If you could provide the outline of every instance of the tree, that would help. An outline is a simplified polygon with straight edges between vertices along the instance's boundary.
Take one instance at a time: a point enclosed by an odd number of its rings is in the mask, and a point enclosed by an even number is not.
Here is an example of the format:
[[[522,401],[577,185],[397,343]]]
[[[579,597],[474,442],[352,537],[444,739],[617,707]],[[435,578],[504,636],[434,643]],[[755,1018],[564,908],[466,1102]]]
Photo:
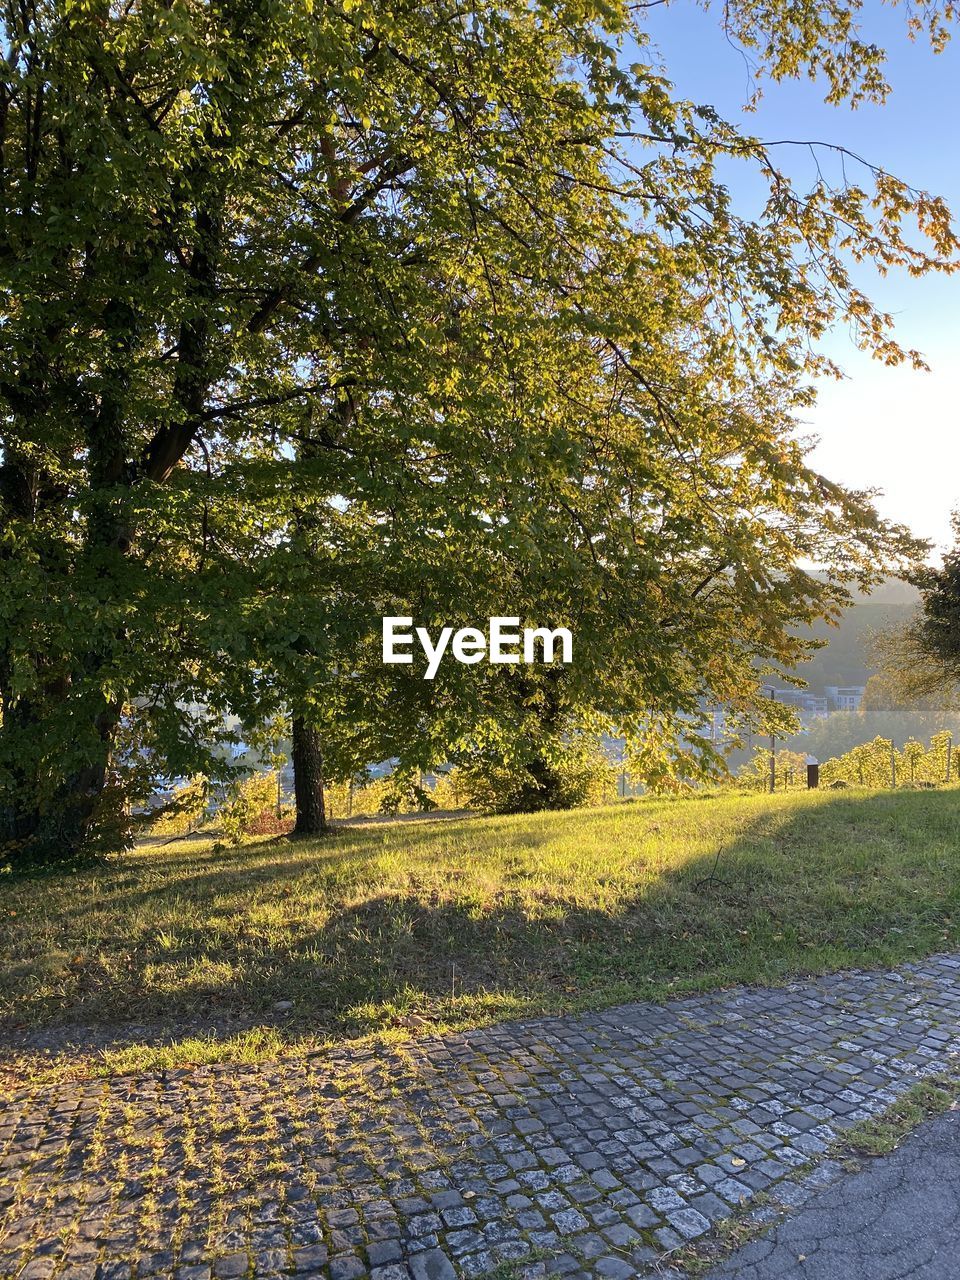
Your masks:
[[[874,641],[874,656],[881,668],[880,675],[870,682],[871,705],[880,708],[913,707],[942,717],[960,708],[960,542],[960,517],[953,517],[957,546],[945,556],[940,568],[918,567],[912,576],[921,593],[921,606],[907,623],[880,633]]]
[[[901,639],[901,655],[914,657],[917,676],[934,693],[946,694],[956,703],[960,687],[960,512],[954,516],[955,547],[944,557],[942,567],[919,574],[918,581],[923,599],[921,612],[914,627]],[[898,665],[901,671],[906,664],[902,662]]]
[[[804,192],[776,165],[776,148],[737,132],[710,109],[675,100],[653,60],[626,65],[644,13],[623,2],[407,6],[362,0],[331,4],[44,0],[3,9],[2,228],[6,307],[0,369],[0,834],[15,857],[72,854],[103,832],[109,797],[128,795],[142,772],[198,773],[225,713],[255,725],[292,704],[306,725],[372,742],[414,728],[407,753],[424,755],[443,734],[501,732],[512,698],[500,671],[475,682],[452,670],[436,687],[390,672],[403,714],[375,725],[382,669],[363,690],[355,678],[373,644],[373,600],[406,599],[419,618],[451,622],[515,591],[507,612],[579,624],[579,657],[564,694],[572,716],[616,715],[654,757],[695,720],[700,697],[738,702],[750,719],[754,664],[788,662],[798,649],[787,628],[840,607],[844,586],[913,551],[901,532],[881,524],[867,499],[830,484],[808,468],[793,428],[812,374],[829,368],[814,342],[841,317],[882,360],[910,359],[848,276],[849,259],[866,256],[916,272],[953,266],[957,246],[944,203],[866,165],[856,181],[824,171]],[[733,0],[723,20],[774,77],[823,73],[832,99],[883,98],[882,52],[856,32],[854,0],[811,5],[799,26],[786,0]],[[736,158],[766,180],[770,198],[755,219],[738,213],[716,168]],[[942,43],[951,5],[923,6],[933,42]],[[797,567],[812,555],[837,574],[825,584]],[[332,721],[324,700],[359,709],[356,722]]]

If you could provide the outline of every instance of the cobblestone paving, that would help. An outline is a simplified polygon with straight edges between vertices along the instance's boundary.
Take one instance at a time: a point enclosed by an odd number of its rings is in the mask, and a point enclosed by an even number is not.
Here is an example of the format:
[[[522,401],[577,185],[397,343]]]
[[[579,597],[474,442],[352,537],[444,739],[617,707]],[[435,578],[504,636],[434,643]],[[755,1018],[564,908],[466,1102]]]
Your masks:
[[[634,1004],[590,1015],[514,1023],[376,1052],[356,1050],[256,1066],[221,1066],[22,1090],[5,1101],[0,1119],[0,1275],[28,1280],[238,1280],[321,1277],[327,1280],[440,1280],[481,1275],[514,1259],[521,1277],[561,1274],[621,1278],[645,1274],[665,1252],[691,1241],[759,1193],[791,1187],[798,1168],[821,1155],[838,1130],[886,1106],[899,1092],[960,1048],[960,956],[940,956],[891,974],[846,973],[774,990],[741,989],[659,1005]]]

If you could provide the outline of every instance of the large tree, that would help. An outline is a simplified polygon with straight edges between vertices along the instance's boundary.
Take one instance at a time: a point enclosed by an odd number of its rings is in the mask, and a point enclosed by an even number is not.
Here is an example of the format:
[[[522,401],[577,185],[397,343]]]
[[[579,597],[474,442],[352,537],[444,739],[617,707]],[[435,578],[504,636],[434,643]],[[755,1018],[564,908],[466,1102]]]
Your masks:
[[[909,707],[943,716],[960,708],[960,511],[953,518],[955,544],[937,567],[924,566],[914,573],[913,579],[921,592],[921,604],[913,618],[905,625],[882,634],[876,640],[876,657],[882,669],[874,691],[876,706]]]
[[[495,5],[162,0],[36,2],[3,5],[0,160],[5,311],[0,359],[0,835],[14,851],[72,853],[103,832],[115,791],[145,755],[172,772],[195,768],[222,713],[253,724],[289,704],[305,727],[336,733],[329,707],[358,708],[346,730],[375,720],[378,679],[356,680],[384,604],[406,599],[428,623],[501,612],[578,625],[578,656],[565,693],[570,710],[616,716],[652,743],[668,740],[704,696],[751,708],[755,663],[790,660],[789,627],[839,607],[845,579],[866,580],[909,546],[868,504],[810,471],[794,432],[813,374],[828,368],[814,343],[840,318],[883,360],[904,359],[886,321],[850,281],[849,263],[860,256],[916,272],[953,265],[956,244],[944,204],[877,168],[821,165],[811,186],[799,186],[778,166],[775,149],[673,95],[645,42],[642,5],[585,0]],[[883,98],[882,52],[856,32],[856,0],[794,6],[783,0],[730,0],[722,20],[775,77],[823,74],[831,99]],[[415,672],[391,691],[409,710],[379,727],[422,744],[508,718],[512,691],[461,669],[428,690]],[[737,209],[717,169],[732,162],[752,165],[769,195],[754,217]],[[936,44],[952,6],[929,4],[921,11]],[[799,567],[812,558],[837,571],[827,584]]]
[[[954,694],[960,685],[960,513],[956,513],[953,520],[955,545],[945,556],[942,564],[939,568],[921,576],[920,583],[923,594],[923,611],[918,630],[919,646],[931,661],[934,668],[939,667],[942,675],[941,687],[953,688]]]

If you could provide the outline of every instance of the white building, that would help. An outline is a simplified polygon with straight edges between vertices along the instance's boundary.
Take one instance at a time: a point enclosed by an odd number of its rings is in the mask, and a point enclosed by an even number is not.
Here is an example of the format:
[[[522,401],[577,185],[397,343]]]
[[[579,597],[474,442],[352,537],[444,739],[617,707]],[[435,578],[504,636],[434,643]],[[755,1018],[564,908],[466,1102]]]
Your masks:
[[[832,710],[859,712],[865,691],[865,686],[827,686],[825,691]]]

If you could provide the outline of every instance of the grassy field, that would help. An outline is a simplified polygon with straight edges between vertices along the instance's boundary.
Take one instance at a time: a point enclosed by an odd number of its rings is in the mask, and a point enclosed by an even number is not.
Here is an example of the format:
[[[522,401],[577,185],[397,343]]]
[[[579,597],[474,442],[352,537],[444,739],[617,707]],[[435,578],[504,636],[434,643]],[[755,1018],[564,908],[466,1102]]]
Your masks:
[[[845,966],[881,966],[960,945],[960,789],[938,791],[807,793],[771,798],[734,795],[675,801],[642,800],[594,810],[508,818],[465,818],[347,828],[323,842],[261,842],[218,853],[209,841],[143,848],[104,868],[73,875],[0,879],[0,1017],[5,1025],[172,1023],[198,1027],[235,1018],[238,1026],[272,1025],[280,1032],[256,1033],[247,1050],[308,1036],[327,1039],[399,1028],[404,1033],[688,992],[742,982],[762,984]],[[222,1052],[201,1042],[180,1052],[187,1058]]]

